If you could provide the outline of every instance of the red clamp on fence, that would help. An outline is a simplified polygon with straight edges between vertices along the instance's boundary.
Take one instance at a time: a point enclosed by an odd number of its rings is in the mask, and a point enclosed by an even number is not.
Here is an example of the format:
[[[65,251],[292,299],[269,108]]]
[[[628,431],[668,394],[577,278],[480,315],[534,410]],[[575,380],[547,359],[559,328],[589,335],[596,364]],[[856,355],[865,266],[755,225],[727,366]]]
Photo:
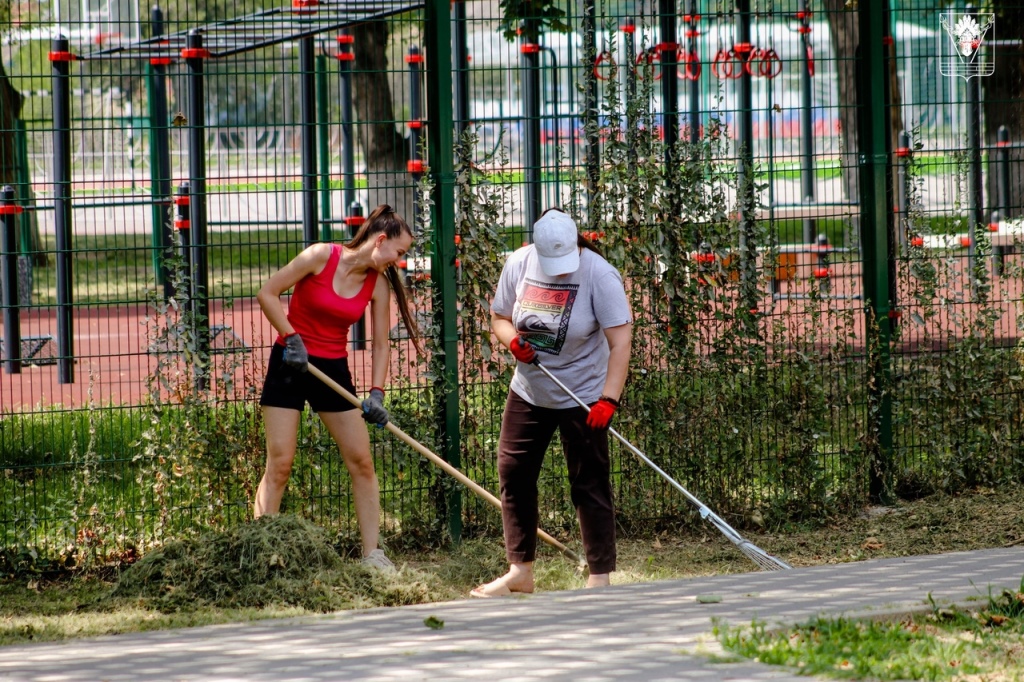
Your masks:
[[[737,43],[733,46],[732,50],[737,54],[747,52],[749,52],[755,48],[751,43],[742,42],[744,43]]]
[[[182,220],[183,219],[179,219],[174,221],[174,226],[176,229],[183,230],[190,229],[190,220],[186,219]]]
[[[683,15],[683,19],[684,23],[695,24],[699,22],[701,17],[698,13],[694,15]]]
[[[599,69],[600,65],[606,61],[611,65],[614,66],[614,58],[610,51],[602,51],[595,59],[593,73],[595,77],[600,80],[607,80],[607,77],[601,75]]]
[[[524,54],[535,54],[539,53],[541,48],[539,44],[529,43],[525,43],[520,46],[520,52]]]
[[[910,242],[911,246],[916,247],[924,247],[924,238],[920,236],[916,236],[911,238]]]
[[[636,29],[635,24],[627,24],[620,26],[619,30],[624,33],[631,34],[635,33]]]
[[[363,224],[366,218],[363,216],[352,215],[354,216],[348,216],[343,219],[344,225],[351,227],[357,227]]]
[[[988,225],[988,230],[991,232],[998,232],[999,230],[999,223],[997,222],[990,222]]]
[[[303,15],[313,14],[318,12],[319,0],[292,0],[292,13]]]
[[[902,311],[892,309],[888,311],[888,316],[890,319],[899,320],[902,315]]]
[[[698,253],[694,256],[697,263],[714,263],[716,259],[715,253]]]
[[[892,36],[883,36],[882,41],[884,46],[893,46],[894,44],[894,40]]]
[[[816,279],[825,279],[831,277],[831,268],[820,267],[814,269],[813,273]]]
[[[340,61],[346,62],[347,61],[354,61],[355,57],[354,53],[350,52],[340,52],[336,54],[336,58]]]
[[[354,35],[346,34],[341,34],[336,37],[336,41],[341,45],[350,45],[354,44],[355,40]]]
[[[700,30],[693,29],[689,29],[685,31],[685,37],[690,38],[698,38],[701,34]]]
[[[961,236],[959,241],[962,247],[970,247],[972,243],[970,236]]]
[[[22,213],[24,209],[19,205],[13,204],[11,205],[0,205],[0,215],[14,215]]]
[[[422,63],[426,60],[423,54],[416,54],[408,54],[405,58],[405,62],[409,64]]]
[[[910,149],[907,147],[898,147],[895,151],[895,155],[900,158],[908,157],[910,154]]]
[[[183,48],[181,51],[181,57],[184,59],[205,59],[210,58],[211,54],[209,50],[205,48]]]
[[[181,206],[186,206],[190,205],[190,196],[186,194],[182,195],[176,195],[173,200],[174,205]]]
[[[154,66],[164,66],[169,65],[173,62],[171,57],[152,57],[149,61],[150,64]]]
[[[677,56],[677,61],[685,67],[677,74],[678,78],[693,81],[699,80],[701,73],[701,63],[697,54],[695,51],[686,52],[681,49]]]
[[[424,160],[414,159],[407,162],[407,172],[414,174],[419,173],[423,173],[425,169],[425,165],[423,161]]]
[[[419,120],[416,120],[407,122],[407,128],[418,130],[423,128],[424,122]]]
[[[802,34],[809,34],[813,31],[812,30],[811,26],[799,26],[797,29],[797,33]]]
[[[52,51],[47,54],[50,62],[67,62],[74,61],[77,59],[76,55],[68,51]]]

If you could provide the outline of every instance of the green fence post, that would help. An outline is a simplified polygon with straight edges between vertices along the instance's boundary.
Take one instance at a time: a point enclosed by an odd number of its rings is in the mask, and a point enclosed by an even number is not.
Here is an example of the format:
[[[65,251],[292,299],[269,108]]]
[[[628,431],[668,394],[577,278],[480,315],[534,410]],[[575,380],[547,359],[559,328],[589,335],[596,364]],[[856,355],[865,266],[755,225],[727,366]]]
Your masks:
[[[872,499],[882,503],[891,503],[892,450],[891,339],[892,331],[890,313],[894,311],[895,298],[892,291],[891,257],[892,218],[891,145],[889,120],[886,13],[884,3],[866,2],[859,6],[859,44],[857,57],[858,151],[861,223],[863,254],[863,287],[866,303],[866,338],[870,349],[872,342],[871,335],[877,332],[877,348],[869,354],[870,388],[866,428],[877,433],[877,439],[869,439],[868,455],[870,459],[869,490]]]
[[[173,242],[171,198],[172,188],[167,85],[168,67],[173,61],[168,54],[150,56],[146,68],[146,82],[149,140],[151,195],[153,202],[151,210],[151,230],[152,262],[156,284],[163,287],[165,300],[170,300],[174,295],[174,287],[167,264],[168,250]],[[150,31],[153,36],[164,36],[164,20],[162,10],[154,5],[150,15]]]
[[[328,242],[333,240],[332,231],[331,189],[330,183],[329,114],[328,102],[327,56],[321,53],[315,56],[316,99],[320,170],[321,224],[321,241]]]
[[[429,168],[433,181],[433,206],[434,240],[431,267],[431,280],[436,290],[434,315],[440,329],[444,366],[436,387],[439,410],[436,421],[443,427],[442,456],[454,467],[460,467],[459,397],[458,388],[458,340],[455,256],[455,198],[453,94],[450,6],[448,0],[427,0],[425,8],[425,40],[427,92],[432,94],[427,99],[427,141]],[[462,526],[461,491],[453,488],[448,499],[448,525],[453,542],[460,542]]]
[[[15,151],[15,179],[16,199],[19,206],[26,207],[33,204],[30,184],[31,180],[29,171],[27,145],[27,132],[24,120],[19,118],[14,121]],[[19,216],[19,253],[24,256],[28,254],[32,243],[31,226],[30,218],[24,213]]]

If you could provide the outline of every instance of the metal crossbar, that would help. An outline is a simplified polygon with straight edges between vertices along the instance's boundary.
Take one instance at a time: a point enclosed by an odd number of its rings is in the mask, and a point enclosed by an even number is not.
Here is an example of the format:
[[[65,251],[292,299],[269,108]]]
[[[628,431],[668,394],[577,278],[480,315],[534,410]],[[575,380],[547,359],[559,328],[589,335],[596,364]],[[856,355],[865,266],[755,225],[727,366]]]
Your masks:
[[[226,57],[345,28],[357,24],[386,18],[398,14],[421,9],[426,5],[422,2],[391,2],[376,0],[323,0],[314,6],[298,8],[291,6],[275,8],[183,31],[153,37],[79,55],[77,59],[88,60],[134,58],[180,58],[190,33],[195,30],[203,35],[203,48],[211,59]]]

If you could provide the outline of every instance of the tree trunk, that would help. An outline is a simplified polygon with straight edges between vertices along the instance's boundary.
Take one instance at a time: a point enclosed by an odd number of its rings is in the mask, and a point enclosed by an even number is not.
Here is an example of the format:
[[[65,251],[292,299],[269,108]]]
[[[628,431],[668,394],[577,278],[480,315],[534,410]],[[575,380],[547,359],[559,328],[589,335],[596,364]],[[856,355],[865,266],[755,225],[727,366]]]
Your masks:
[[[857,70],[856,51],[860,41],[856,3],[851,4],[846,0],[822,0],[829,26],[832,52],[837,74],[840,113],[841,159],[843,187],[846,200],[852,203],[859,202],[858,174],[857,103]],[[884,48],[889,58],[889,96],[892,145],[895,150],[899,132],[903,129],[901,110],[901,99],[894,44]],[[855,218],[853,227],[855,238],[859,244],[859,222]]]
[[[0,60],[0,185],[13,184],[16,180],[16,166],[15,121],[19,118],[23,100],[23,96],[12,86],[5,70],[2,60]]]
[[[856,65],[855,54],[859,39],[858,16],[856,10],[847,9],[845,0],[822,0],[829,25],[832,53],[836,70],[838,88],[842,183],[846,201],[853,203],[859,202],[857,150],[858,150],[857,127]],[[846,235],[846,245],[851,246],[854,240],[859,243],[859,222],[854,218],[853,235]]]
[[[408,143],[396,128],[393,100],[389,79],[389,70],[387,54],[389,29],[387,21],[372,21],[353,27],[355,60],[353,71],[353,99],[355,114],[359,124],[355,132],[364,156],[368,185],[366,214],[380,203],[389,203],[409,224],[413,223],[413,181],[406,168],[409,157]]]
[[[985,146],[990,149],[995,148],[999,126],[1007,126],[1011,143],[1017,145],[1024,141],[1024,50],[1019,42],[1024,36],[1024,7],[1001,0],[994,2],[995,22],[995,38],[1000,41],[1018,40],[1018,44],[1014,46],[1004,43],[991,48],[994,59],[994,73],[990,76],[981,78],[982,94],[982,110]],[[1024,192],[1020,163],[1024,155],[1020,149],[1012,145],[1008,152],[1010,160],[1009,214],[1002,217],[1021,217]],[[997,203],[996,166],[991,163],[994,156],[990,153],[986,186],[987,195],[985,203],[990,207],[995,207]],[[986,38],[992,39],[992,32]]]

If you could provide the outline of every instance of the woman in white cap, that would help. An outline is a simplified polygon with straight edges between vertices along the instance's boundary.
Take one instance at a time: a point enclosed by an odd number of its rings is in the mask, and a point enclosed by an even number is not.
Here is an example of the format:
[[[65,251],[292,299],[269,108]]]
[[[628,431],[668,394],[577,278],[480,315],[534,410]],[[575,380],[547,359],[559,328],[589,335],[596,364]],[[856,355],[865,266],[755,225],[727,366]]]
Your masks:
[[[614,509],[611,490],[607,430],[618,404],[627,375],[631,347],[632,315],[620,274],[578,230],[572,218],[559,209],[547,209],[534,226],[534,243],[519,249],[506,261],[491,308],[493,333],[518,359],[503,415],[498,455],[503,525],[509,572],[470,591],[473,597],[492,597],[533,592],[538,519],[538,480],[544,455],[556,429],[560,432],[571,488],[571,498],[577,511],[589,572],[587,587],[607,586],[616,561]],[[591,408],[589,414],[534,365],[537,360]]]

